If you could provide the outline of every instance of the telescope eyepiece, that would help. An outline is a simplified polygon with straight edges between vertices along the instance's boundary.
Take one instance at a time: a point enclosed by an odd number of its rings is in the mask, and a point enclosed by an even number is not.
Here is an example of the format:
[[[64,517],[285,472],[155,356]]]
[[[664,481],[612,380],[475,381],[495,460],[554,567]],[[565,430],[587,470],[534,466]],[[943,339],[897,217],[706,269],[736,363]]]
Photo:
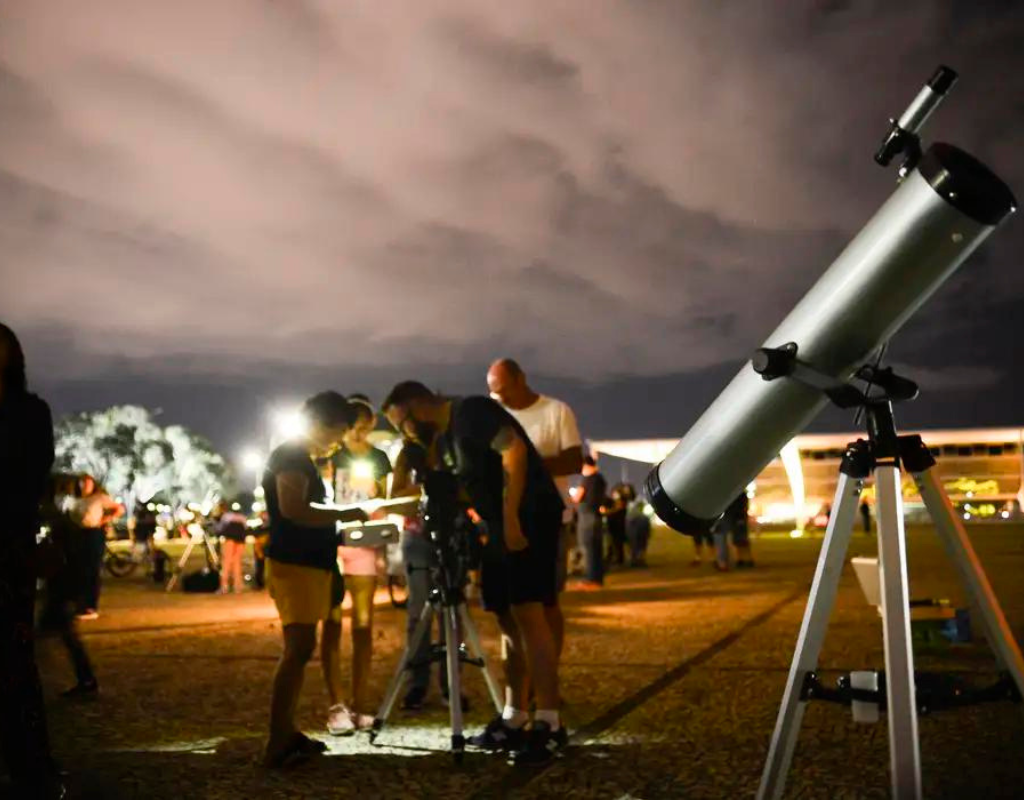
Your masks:
[[[954,70],[944,65],[940,65],[926,84],[936,93],[940,95],[945,95],[952,87],[958,79],[958,73]]]

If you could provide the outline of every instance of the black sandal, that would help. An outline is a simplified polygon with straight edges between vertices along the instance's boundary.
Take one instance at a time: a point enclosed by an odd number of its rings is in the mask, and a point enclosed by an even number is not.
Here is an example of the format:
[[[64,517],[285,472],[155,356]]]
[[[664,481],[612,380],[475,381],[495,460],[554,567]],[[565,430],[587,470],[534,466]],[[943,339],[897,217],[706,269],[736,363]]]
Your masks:
[[[289,769],[299,765],[312,757],[314,753],[308,745],[309,740],[303,735],[298,733],[293,736],[288,745],[279,752],[272,755],[265,755],[263,765],[270,769]]]
[[[312,755],[320,755],[326,753],[329,749],[327,744],[319,740],[311,738],[300,732],[296,734],[298,745],[304,753]]]

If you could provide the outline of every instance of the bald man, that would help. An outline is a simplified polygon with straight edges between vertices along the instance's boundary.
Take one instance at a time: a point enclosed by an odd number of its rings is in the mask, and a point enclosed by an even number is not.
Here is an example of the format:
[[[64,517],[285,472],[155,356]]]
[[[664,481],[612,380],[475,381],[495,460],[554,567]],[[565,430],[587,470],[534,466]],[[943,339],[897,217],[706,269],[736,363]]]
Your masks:
[[[518,363],[510,358],[502,358],[492,363],[487,374],[487,382],[491,396],[502,404],[520,424],[543,459],[545,467],[553,478],[566,504],[565,527],[560,542],[558,587],[562,591],[565,585],[569,536],[572,520],[571,505],[568,494],[570,477],[580,473],[583,459],[582,444],[575,415],[567,404],[560,400],[537,393],[529,386],[525,373]],[[546,609],[556,640],[557,650],[561,653],[564,636],[564,622],[560,606],[556,605]]]

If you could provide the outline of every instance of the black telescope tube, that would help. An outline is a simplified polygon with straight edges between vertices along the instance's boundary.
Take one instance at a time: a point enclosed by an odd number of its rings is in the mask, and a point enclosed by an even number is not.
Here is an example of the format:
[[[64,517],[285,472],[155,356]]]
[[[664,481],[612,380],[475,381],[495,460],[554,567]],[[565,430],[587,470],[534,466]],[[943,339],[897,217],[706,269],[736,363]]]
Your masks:
[[[674,530],[678,532],[689,534],[706,531],[712,527],[719,517],[704,519],[693,516],[675,504],[662,485],[657,467],[648,474],[644,484],[644,491],[657,517]]]

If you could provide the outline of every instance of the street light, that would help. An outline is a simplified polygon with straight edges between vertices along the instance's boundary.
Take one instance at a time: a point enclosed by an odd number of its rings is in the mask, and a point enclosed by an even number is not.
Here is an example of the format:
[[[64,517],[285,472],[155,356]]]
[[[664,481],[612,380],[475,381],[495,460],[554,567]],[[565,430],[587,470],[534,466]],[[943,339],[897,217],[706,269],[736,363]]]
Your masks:
[[[274,438],[277,441],[293,439],[306,433],[308,426],[308,422],[300,410],[296,408],[278,408],[271,412],[271,419]]]
[[[239,457],[239,461],[244,470],[248,472],[259,473],[264,464],[264,458],[259,451],[254,448],[250,448],[243,451]]]

